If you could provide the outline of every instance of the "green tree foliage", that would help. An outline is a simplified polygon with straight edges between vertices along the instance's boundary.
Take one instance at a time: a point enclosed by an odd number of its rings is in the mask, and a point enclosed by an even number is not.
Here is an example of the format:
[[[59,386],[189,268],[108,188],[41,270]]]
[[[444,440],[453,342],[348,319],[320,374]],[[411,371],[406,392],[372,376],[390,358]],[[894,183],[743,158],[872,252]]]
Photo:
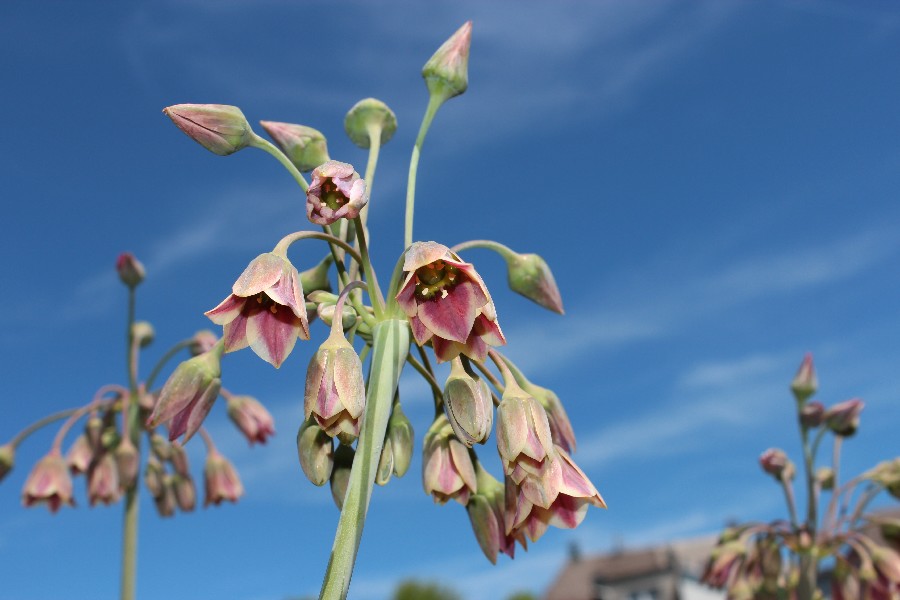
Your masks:
[[[461,596],[453,590],[434,583],[430,583],[413,580],[407,580],[400,583],[394,592],[392,600],[462,600]]]

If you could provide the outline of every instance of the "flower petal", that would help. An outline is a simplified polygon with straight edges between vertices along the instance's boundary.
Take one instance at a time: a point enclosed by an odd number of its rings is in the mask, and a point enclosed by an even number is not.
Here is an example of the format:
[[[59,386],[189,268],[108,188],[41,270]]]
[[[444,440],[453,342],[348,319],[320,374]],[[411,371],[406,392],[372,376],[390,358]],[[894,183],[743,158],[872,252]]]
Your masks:
[[[415,274],[410,272],[407,276],[399,292],[395,298],[408,317],[412,318],[416,315],[418,308],[414,295],[415,293]]]
[[[276,284],[283,276],[286,259],[272,253],[263,253],[254,259],[243,272],[233,286],[232,290],[235,295],[245,297],[250,297],[262,292]]]
[[[274,313],[269,310],[262,310],[248,317],[246,329],[249,345],[257,355],[277,368],[280,366],[293,349],[301,329],[299,321],[290,309],[277,305],[271,305],[276,307]]]
[[[240,314],[238,317],[224,326],[222,339],[224,343],[224,348],[226,353],[240,350],[247,347],[249,344],[247,337],[247,325],[248,319],[246,314]]]
[[[426,242],[415,242],[407,249],[403,269],[403,270],[410,273],[421,267],[433,262],[450,257],[450,252],[448,247],[433,241]]]
[[[469,281],[464,281],[448,291],[446,296],[424,302],[419,305],[417,315],[422,321],[424,325],[436,335],[449,340],[465,343],[469,336],[476,317],[476,310],[481,307],[476,303],[480,294],[477,290],[477,286]]]
[[[300,321],[301,332],[300,337],[309,340],[309,332],[307,312],[300,277],[296,269],[291,265],[285,272],[284,276],[273,286],[265,290],[265,294],[275,302],[289,308]]]
[[[224,325],[234,320],[238,315],[246,302],[245,298],[231,294],[216,307],[204,313],[212,322],[218,325]]]

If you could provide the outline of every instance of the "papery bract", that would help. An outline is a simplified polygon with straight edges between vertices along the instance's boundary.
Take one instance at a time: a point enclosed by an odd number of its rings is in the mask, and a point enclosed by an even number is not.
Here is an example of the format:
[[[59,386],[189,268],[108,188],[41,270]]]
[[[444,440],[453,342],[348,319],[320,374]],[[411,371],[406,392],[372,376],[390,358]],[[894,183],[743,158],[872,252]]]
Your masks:
[[[485,360],[488,346],[504,345],[506,341],[497,322],[496,310],[484,283],[471,264],[463,262],[445,246],[434,242],[414,242],[407,251],[403,268],[406,275],[396,299],[408,317],[416,343],[421,346],[431,340],[438,361],[449,361],[461,353],[477,360]]]
[[[331,160],[315,168],[312,173],[312,180],[307,191],[306,211],[309,221],[319,225],[328,225],[342,218],[351,219],[355,218],[368,201],[365,182],[354,169],[352,165]]]
[[[286,257],[275,253],[263,253],[253,260],[233,285],[232,293],[216,307],[204,313],[215,323],[223,326],[223,339],[226,352],[233,352],[250,346],[257,355],[277,368],[291,352],[298,338],[309,339],[309,328],[305,302],[298,272]]]
[[[24,485],[22,496],[23,505],[29,507],[38,504],[46,503],[50,511],[55,513],[63,504],[74,506],[72,481],[69,475],[66,464],[58,450],[52,450],[34,466]]]

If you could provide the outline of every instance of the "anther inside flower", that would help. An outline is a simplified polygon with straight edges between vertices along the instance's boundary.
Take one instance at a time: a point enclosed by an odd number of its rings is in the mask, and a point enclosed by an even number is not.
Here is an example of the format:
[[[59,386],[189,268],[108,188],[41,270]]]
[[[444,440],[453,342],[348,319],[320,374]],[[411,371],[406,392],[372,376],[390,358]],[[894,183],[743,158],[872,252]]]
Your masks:
[[[484,283],[471,264],[463,262],[446,247],[435,242],[415,242],[407,252],[403,269],[406,273],[406,278],[396,298],[408,317],[415,340],[421,346],[430,340],[439,361],[449,361],[461,353],[479,360],[485,360],[488,345],[497,346],[505,344],[505,339],[496,321],[496,311]]]
[[[312,181],[307,192],[307,216],[311,222],[321,225],[328,225],[342,218],[355,219],[368,200],[365,183],[349,164],[336,161],[328,161],[313,170]]]

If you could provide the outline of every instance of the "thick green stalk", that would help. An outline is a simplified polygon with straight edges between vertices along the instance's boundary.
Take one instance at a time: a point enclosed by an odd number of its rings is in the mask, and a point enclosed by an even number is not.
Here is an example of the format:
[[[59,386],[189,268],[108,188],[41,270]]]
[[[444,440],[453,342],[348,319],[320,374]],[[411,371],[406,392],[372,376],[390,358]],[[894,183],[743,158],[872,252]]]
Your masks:
[[[124,520],[123,525],[123,538],[121,572],[120,589],[120,600],[135,600],[137,561],[138,501],[138,490],[136,485],[126,491]]]
[[[136,595],[138,512],[139,499],[137,481],[125,491],[122,548],[122,558],[120,580],[120,600],[134,600]],[[137,376],[137,356],[140,348],[135,342],[132,329],[135,321],[135,288],[129,286],[128,319],[126,339],[127,355],[127,365],[129,380],[129,401],[123,405],[128,408],[122,412],[123,432],[128,432],[136,449],[140,452],[140,429],[139,416],[140,412]]]
[[[380,457],[392,404],[401,371],[409,350],[409,330],[406,320],[388,319],[378,323],[373,330],[373,350],[366,408],[349,482],[340,517],[333,547],[320,593],[319,600],[344,600],[347,595]]]

